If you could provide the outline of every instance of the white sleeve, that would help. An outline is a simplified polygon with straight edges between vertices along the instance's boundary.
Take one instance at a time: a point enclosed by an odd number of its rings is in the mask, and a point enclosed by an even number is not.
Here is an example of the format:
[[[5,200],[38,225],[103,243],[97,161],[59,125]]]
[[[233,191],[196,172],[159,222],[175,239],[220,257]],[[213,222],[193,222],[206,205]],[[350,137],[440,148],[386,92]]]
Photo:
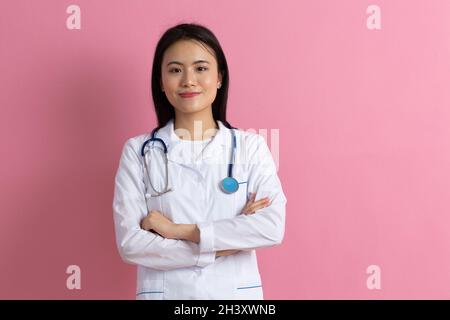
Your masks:
[[[272,201],[271,205],[262,209],[257,210],[256,213],[249,215],[242,214],[232,218],[218,220],[198,223],[198,227],[200,231],[200,252],[204,253],[214,251],[232,249],[249,250],[277,245],[281,243],[284,237],[285,225],[285,209],[287,201],[282,189],[281,184],[276,171],[276,167],[269,149],[265,140],[261,135],[257,135],[256,149],[252,158],[250,158],[249,191],[256,192],[256,200],[268,196]]]
[[[201,253],[199,249],[199,245],[191,241],[167,239],[157,234],[141,229],[140,224],[141,219],[147,215],[147,209],[145,201],[145,186],[143,178],[143,171],[139,153],[139,146],[133,146],[132,137],[124,145],[117,173],[115,179],[115,186],[113,204],[113,212],[117,247],[122,260],[128,263],[141,265],[160,270],[169,270],[179,268],[195,266],[203,267],[215,261],[215,252]]]

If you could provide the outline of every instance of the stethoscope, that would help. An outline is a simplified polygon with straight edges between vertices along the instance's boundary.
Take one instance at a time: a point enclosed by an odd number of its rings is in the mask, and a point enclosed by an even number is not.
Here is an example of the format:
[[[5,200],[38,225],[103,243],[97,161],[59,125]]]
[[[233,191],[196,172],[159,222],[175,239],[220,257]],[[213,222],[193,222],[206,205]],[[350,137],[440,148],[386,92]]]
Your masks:
[[[168,164],[167,147],[165,143],[162,139],[156,137],[157,128],[152,130],[151,137],[143,143],[141,150],[141,154],[151,187],[155,192],[155,194],[151,194],[151,197],[155,197],[160,196],[168,192],[173,191],[173,189],[168,187],[169,174],[168,169]],[[147,153],[145,149],[148,143],[153,141],[161,143],[163,147],[165,167],[165,188],[161,191],[157,191],[152,184],[150,175],[147,164]],[[226,193],[229,194],[236,192],[239,188],[239,184],[237,180],[233,177],[232,173],[233,169],[233,164],[235,163],[236,147],[236,137],[233,129],[230,129],[232,134],[232,150],[230,162],[228,165],[228,176],[221,180],[219,185],[221,190]]]

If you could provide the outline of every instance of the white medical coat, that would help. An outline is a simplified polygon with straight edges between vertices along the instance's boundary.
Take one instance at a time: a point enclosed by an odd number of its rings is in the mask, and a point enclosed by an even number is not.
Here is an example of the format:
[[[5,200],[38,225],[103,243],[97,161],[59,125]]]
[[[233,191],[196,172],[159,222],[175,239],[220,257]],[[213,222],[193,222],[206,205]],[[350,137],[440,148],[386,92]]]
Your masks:
[[[186,140],[181,140],[174,131],[173,119],[157,131],[156,136],[164,140],[168,149],[169,186],[174,190],[157,197],[149,197],[154,192],[149,183],[140,150],[145,140],[149,138],[151,134],[144,134],[128,139],[124,145],[115,179],[113,210],[117,247],[121,257],[125,262],[137,265],[137,282],[136,299],[263,299],[262,283],[257,263],[256,249],[280,244],[284,236],[286,200],[271,153],[263,137],[258,134],[235,129],[237,145],[233,176],[239,183],[238,191],[231,194],[224,193],[219,186],[220,181],[228,175],[228,165],[231,156],[232,140],[231,130],[218,120],[219,130],[200,158],[194,162],[182,146],[186,146]],[[186,224],[197,224],[200,231],[200,244],[184,240],[167,239],[157,234],[140,228],[140,222],[152,210],[158,210],[175,223]],[[149,142],[147,162],[153,186],[160,192],[165,187],[165,169],[161,143]],[[240,214],[251,192],[256,192],[256,200],[268,196],[272,201],[270,206],[258,210],[252,215]],[[229,256],[215,257],[217,250],[238,249],[243,251]]]

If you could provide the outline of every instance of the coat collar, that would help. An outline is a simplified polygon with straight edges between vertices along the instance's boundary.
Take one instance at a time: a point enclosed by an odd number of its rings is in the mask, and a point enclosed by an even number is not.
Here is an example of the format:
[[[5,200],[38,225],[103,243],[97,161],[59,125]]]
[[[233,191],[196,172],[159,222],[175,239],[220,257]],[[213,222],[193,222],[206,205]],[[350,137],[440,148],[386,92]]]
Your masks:
[[[185,142],[179,138],[175,132],[174,127],[174,120],[170,119],[167,124],[156,132],[155,137],[162,139],[166,144],[168,151],[168,160],[179,163],[187,163],[192,162],[184,150],[180,145]],[[232,136],[231,130],[226,127],[219,119],[217,121],[219,129],[213,139],[203,152],[202,159],[220,157],[227,148],[227,146],[231,148]],[[155,143],[154,146],[160,146],[162,147],[160,143]]]

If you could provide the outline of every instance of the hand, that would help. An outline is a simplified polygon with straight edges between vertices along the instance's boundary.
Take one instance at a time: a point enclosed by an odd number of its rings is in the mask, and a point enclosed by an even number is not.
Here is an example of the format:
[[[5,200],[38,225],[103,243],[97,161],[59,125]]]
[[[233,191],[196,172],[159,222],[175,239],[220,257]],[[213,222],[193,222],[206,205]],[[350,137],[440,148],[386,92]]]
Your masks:
[[[166,238],[173,239],[175,238],[175,230],[176,224],[166,217],[160,212],[156,210],[152,210],[148,215],[141,220],[141,228],[148,231],[153,231]]]
[[[246,215],[253,214],[258,210],[268,206],[272,203],[271,202],[268,197],[263,198],[257,201],[255,201],[256,193],[252,193],[248,201],[243,209],[241,213]]]
[[[268,197],[266,197],[257,201],[255,201],[256,195],[256,193],[252,193],[249,199],[241,213],[246,215],[251,214],[253,214],[258,210],[268,206],[271,204]],[[225,250],[217,251],[216,254],[216,258],[222,256],[228,256],[239,252],[242,250],[233,249],[229,249],[231,250]]]

